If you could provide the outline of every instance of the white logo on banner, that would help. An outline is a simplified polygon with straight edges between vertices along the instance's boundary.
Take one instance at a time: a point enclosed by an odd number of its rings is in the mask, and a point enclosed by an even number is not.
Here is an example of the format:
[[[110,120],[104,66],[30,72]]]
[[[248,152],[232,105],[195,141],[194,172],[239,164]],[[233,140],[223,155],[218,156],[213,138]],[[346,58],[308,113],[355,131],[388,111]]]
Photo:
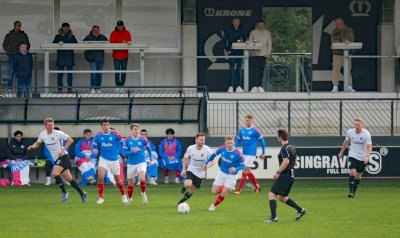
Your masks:
[[[233,16],[242,17],[246,17],[251,16],[252,12],[252,10],[229,10],[219,9],[217,10],[213,8],[205,8],[203,11],[204,15],[207,17],[235,17]]]
[[[372,7],[371,3],[367,0],[354,0],[349,4],[349,8],[352,13],[351,17],[352,16],[369,16],[369,12],[370,12]]]

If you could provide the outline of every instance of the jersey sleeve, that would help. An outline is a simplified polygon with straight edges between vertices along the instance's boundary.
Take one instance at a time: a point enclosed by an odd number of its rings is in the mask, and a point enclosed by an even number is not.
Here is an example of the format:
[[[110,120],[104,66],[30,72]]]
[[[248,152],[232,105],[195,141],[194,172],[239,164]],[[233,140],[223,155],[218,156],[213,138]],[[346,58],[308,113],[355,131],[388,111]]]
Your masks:
[[[282,159],[286,159],[284,158],[288,159],[289,158],[289,154],[287,150],[287,147],[283,148],[281,148],[281,151]]]
[[[238,134],[235,140],[234,145],[236,147],[238,147],[242,139],[242,138],[241,134],[242,130],[239,130]]]
[[[53,131],[64,141],[68,139],[68,135],[62,131],[56,130]]]
[[[372,134],[368,133],[366,139],[366,144],[368,145],[372,145],[372,142],[371,135]]]
[[[184,155],[184,158],[189,159],[190,155],[190,150],[191,146],[189,146],[186,151]]]
[[[350,135],[350,130],[348,130],[346,134],[345,140],[348,141],[350,141],[351,140]]]
[[[93,150],[98,150],[99,149],[98,142],[98,135],[96,135],[93,140],[92,151],[93,153]]]

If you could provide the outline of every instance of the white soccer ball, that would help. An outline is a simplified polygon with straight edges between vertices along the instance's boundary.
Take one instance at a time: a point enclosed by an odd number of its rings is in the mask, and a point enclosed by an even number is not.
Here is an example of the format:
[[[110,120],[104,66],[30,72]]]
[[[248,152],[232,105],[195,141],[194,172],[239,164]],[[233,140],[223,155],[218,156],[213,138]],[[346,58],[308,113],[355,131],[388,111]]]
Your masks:
[[[190,212],[190,208],[189,204],[185,203],[182,203],[178,205],[178,211],[179,213],[184,215],[189,213]]]

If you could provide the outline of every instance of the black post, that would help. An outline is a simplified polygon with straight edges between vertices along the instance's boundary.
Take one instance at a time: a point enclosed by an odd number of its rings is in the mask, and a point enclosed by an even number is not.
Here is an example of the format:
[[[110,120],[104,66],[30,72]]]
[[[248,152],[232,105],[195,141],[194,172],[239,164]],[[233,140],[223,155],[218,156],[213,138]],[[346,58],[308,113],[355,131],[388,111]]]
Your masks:
[[[342,112],[343,108],[343,104],[341,99],[340,101],[339,108],[339,135],[342,136],[343,122],[343,110]]]

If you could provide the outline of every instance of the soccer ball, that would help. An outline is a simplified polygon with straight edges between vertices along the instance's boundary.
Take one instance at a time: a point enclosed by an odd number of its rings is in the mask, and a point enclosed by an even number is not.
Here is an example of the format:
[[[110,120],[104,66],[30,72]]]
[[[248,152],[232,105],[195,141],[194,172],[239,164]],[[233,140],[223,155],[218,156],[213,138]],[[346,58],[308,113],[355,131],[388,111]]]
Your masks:
[[[190,210],[190,206],[186,203],[182,203],[178,205],[178,212],[183,215],[188,214]]]

